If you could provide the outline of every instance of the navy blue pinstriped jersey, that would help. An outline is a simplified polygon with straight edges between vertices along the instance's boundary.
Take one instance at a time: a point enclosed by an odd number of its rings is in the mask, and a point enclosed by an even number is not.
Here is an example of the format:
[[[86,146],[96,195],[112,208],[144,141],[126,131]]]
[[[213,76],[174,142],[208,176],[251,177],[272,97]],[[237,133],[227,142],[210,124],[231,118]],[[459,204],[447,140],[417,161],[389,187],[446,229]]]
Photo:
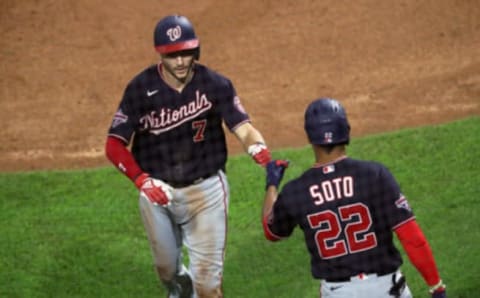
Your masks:
[[[280,238],[290,236],[297,224],[303,231],[307,247],[311,257],[311,268],[313,277],[321,279],[339,279],[362,273],[387,273],[395,271],[402,263],[401,255],[394,245],[392,230],[404,223],[415,218],[395,179],[386,167],[376,162],[356,160],[344,157],[331,164],[325,165],[316,165],[285,185],[280,193],[276,202],[268,225],[271,232]]]
[[[200,64],[195,64],[193,78],[180,93],[164,82],[159,73],[159,66],[155,65],[150,66],[135,77],[127,86],[109,131],[109,135],[122,139],[127,145],[132,138],[131,151],[142,170],[149,173],[154,177],[170,182],[180,183],[190,181],[216,172],[220,169],[224,169],[227,157],[227,147],[222,122],[231,130],[243,123],[249,121],[249,117],[242,107],[240,101],[230,80]]]

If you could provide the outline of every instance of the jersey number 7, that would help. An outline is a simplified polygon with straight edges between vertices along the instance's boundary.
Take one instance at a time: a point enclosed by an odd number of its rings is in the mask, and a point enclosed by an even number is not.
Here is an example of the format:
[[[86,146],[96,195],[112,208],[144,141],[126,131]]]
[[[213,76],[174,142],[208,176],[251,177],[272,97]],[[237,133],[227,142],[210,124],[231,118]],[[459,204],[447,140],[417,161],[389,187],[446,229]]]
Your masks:
[[[349,254],[356,253],[373,248],[377,246],[377,239],[374,232],[368,232],[372,225],[372,219],[368,207],[360,202],[354,204],[346,205],[338,208],[338,214],[330,210],[315,213],[307,216],[309,224],[312,229],[317,230],[315,234],[315,242],[320,256],[324,259],[329,259],[338,257]],[[342,230],[342,223],[345,223],[345,228]]]
[[[206,119],[202,119],[202,120],[193,121],[192,124],[192,129],[196,130],[193,140],[195,142],[199,142],[203,141],[205,137],[204,132],[205,134],[205,129],[207,121]]]

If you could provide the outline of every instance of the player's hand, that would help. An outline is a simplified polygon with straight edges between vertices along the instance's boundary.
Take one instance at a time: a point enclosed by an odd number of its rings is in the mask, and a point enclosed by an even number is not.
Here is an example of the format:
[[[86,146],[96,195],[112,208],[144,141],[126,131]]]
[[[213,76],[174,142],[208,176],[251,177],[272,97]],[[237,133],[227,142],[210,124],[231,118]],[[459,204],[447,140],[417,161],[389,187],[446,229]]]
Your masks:
[[[443,283],[441,279],[437,284],[430,288],[430,290],[429,290],[432,296],[432,298],[445,298],[447,297],[446,292],[446,287],[444,283]]]
[[[280,183],[283,177],[285,169],[287,168],[289,164],[289,160],[273,160],[269,162],[268,162],[266,166],[266,189],[270,186],[274,186],[278,188],[278,186]]]
[[[143,173],[135,180],[135,184],[140,191],[147,197],[150,202],[156,205],[166,206],[170,205],[170,203],[173,197],[172,192],[172,187],[160,180],[152,178],[147,173]]]
[[[444,288],[440,290],[438,290],[432,293],[432,298],[445,298],[447,297],[445,288]]]
[[[248,154],[253,158],[256,163],[264,167],[265,167],[267,163],[271,161],[271,156],[270,152],[265,144],[261,143],[257,143],[250,145],[247,150]]]

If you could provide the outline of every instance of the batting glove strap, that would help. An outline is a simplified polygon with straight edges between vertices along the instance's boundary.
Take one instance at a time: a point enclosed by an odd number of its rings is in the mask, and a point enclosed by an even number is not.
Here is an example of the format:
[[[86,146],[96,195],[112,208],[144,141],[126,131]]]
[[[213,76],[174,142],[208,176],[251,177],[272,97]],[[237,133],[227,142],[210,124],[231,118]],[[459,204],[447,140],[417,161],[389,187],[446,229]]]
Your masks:
[[[432,294],[439,292],[444,292],[446,288],[446,286],[441,279],[437,284],[431,287],[430,286],[429,292]],[[447,297],[445,296],[437,296],[440,297]],[[431,296],[434,297],[436,296]]]
[[[148,174],[144,173],[135,179],[135,184],[141,192],[149,201],[155,205],[167,206],[170,205],[171,201],[173,197],[172,192],[172,188],[167,184],[160,180],[151,178]]]
[[[134,182],[137,188],[140,190],[145,182],[149,177],[150,176],[146,173],[142,173],[136,177]]]

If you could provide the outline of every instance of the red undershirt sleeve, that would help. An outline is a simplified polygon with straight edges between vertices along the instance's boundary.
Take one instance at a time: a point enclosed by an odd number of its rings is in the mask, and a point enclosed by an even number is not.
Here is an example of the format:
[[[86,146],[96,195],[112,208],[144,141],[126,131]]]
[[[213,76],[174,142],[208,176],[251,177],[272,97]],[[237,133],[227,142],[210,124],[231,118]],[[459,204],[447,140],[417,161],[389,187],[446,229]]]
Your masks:
[[[428,286],[432,286],[436,284],[440,281],[440,277],[437,268],[431,249],[422,231],[415,220],[412,220],[398,227],[395,232],[401,243],[411,262],[422,275]]]
[[[105,147],[105,152],[108,159],[123,173],[133,182],[142,172],[138,164],[135,160],[131,152],[127,149],[126,145],[123,141],[118,138],[112,136],[108,136]]]
[[[282,239],[278,237],[271,232],[269,227],[268,226],[268,215],[264,217],[263,216],[262,222],[264,233],[265,238],[273,242],[280,240]]]

